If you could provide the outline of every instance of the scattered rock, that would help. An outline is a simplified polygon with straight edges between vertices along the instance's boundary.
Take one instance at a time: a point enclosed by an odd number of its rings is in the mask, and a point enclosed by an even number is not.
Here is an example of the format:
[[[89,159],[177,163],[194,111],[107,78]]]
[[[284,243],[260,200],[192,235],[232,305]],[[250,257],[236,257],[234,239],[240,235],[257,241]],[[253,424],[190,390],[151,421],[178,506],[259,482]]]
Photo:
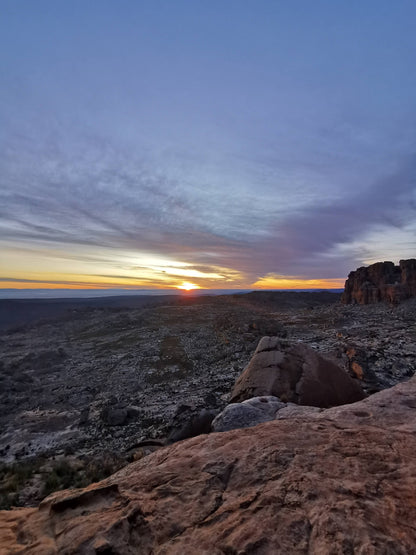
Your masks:
[[[120,426],[126,423],[128,417],[128,413],[127,409],[121,408],[117,408],[105,407],[102,412],[101,416],[103,421],[109,426]]]
[[[208,407],[213,408],[217,408],[219,403],[218,399],[214,392],[208,392],[204,397],[204,402],[207,408]]]
[[[139,407],[135,406],[128,406],[126,410],[127,410],[127,415],[129,419],[134,419],[138,418],[141,414],[141,411]]]
[[[371,369],[374,365],[374,358],[369,355],[367,351],[360,347],[351,344],[346,347],[345,351],[348,359],[348,368],[351,375],[361,381],[365,380],[369,384],[377,384],[377,378],[375,372]]]
[[[363,398],[364,394],[359,384],[351,378],[340,368],[330,360],[325,359],[307,345],[299,343],[291,343],[275,337],[263,337],[260,342],[250,362],[247,367],[237,380],[231,394],[231,402],[237,402],[254,397],[271,395],[277,397],[284,402],[292,402],[297,404],[321,407],[329,407],[354,402]]]
[[[89,407],[85,407],[87,408],[83,408],[80,413],[79,424],[80,426],[84,426],[88,423],[89,413]]]
[[[287,336],[287,331],[278,321],[274,321],[269,319],[261,318],[257,318],[250,322],[248,327],[249,331],[255,331],[258,335],[263,336],[278,336],[283,338]]]

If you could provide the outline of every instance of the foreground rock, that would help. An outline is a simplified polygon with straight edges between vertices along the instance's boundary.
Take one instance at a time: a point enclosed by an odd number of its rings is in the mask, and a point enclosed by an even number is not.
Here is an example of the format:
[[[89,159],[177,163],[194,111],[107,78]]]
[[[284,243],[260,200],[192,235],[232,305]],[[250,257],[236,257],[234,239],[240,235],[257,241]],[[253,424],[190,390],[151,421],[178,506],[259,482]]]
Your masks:
[[[326,409],[317,407],[301,405],[297,405],[293,403],[282,403],[277,397],[269,396],[252,398],[239,403],[234,403],[227,405],[223,411],[216,416],[211,425],[211,431],[217,432],[221,432],[244,428],[252,427],[262,423],[271,421],[277,419],[283,419],[316,414]]]
[[[354,404],[262,424],[256,427],[194,438],[161,450],[125,468],[106,480],[82,490],[68,491],[53,494],[36,509],[20,509],[0,512],[0,554],[92,554],[97,553],[142,554],[307,553],[414,553],[416,549],[416,497],[414,485],[416,478],[416,378]]]
[[[400,260],[398,267],[391,262],[379,262],[366,267],[361,267],[350,273],[346,282],[342,300],[346,304],[354,303],[363,304],[368,304],[377,303],[381,301],[386,301],[393,304],[397,304],[405,299],[416,296],[416,259]]]
[[[231,402],[233,403],[254,397],[271,395],[277,397],[284,402],[291,402],[302,405],[309,405],[319,407],[327,407],[350,403],[362,399],[364,395],[359,384],[334,363],[324,358],[308,346],[300,343],[291,343],[276,337],[263,337],[260,342],[248,366],[238,378],[231,394]]]

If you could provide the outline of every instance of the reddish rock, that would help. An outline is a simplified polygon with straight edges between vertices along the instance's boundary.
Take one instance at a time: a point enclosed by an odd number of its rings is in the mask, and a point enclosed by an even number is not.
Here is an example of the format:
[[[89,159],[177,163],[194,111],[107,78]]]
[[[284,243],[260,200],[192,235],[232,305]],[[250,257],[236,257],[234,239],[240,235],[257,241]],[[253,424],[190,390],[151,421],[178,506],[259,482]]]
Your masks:
[[[255,397],[271,395],[277,397],[282,401],[319,407],[329,407],[353,402],[362,399],[364,395],[360,385],[345,372],[333,362],[324,358],[306,344],[300,343],[291,343],[276,337],[263,337],[260,342],[249,364],[237,380],[231,394],[231,404]]]
[[[416,552],[416,457],[416,378],[354,404],[330,409],[317,413],[303,408],[304,414],[262,424],[256,427],[198,437],[173,445],[130,465],[104,481],[81,490],[59,492],[49,497],[37,509],[20,509],[0,512],[0,551],[1,555],[142,554],[249,554],[288,553],[292,554],[387,553],[407,554]]]
[[[392,262],[379,262],[367,267],[361,267],[350,273],[345,284],[344,292],[342,296],[342,302],[346,304],[354,303],[363,304],[370,304],[382,301],[386,301],[393,304],[397,304],[405,299],[416,295],[416,259],[410,259],[408,260],[400,260],[398,267]]]

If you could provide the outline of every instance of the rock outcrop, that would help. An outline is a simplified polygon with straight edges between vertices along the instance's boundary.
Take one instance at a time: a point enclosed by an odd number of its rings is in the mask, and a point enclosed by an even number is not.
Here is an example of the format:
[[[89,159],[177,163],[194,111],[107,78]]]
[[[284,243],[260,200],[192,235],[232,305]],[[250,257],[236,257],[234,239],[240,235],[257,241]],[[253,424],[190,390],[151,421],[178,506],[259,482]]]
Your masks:
[[[416,551],[416,458],[416,378],[353,404],[315,412],[305,407],[293,415],[251,428],[197,437],[160,450],[146,458],[131,464],[109,478],[85,489],[55,493],[34,509],[20,509],[0,512],[0,551],[1,555],[108,554],[185,554],[288,553],[292,554],[385,553],[408,554]]]
[[[276,337],[264,337],[260,341],[254,354],[248,365],[236,382],[231,394],[230,403],[240,402],[253,397],[266,396],[276,396],[283,402],[288,402],[325,408],[354,402],[362,399],[364,395],[358,382],[351,377],[333,362],[324,358],[306,344],[289,342]]]
[[[367,267],[361,267],[350,273],[345,284],[344,292],[342,296],[342,302],[346,304],[354,303],[363,304],[370,304],[382,301],[386,301],[393,304],[397,304],[405,299],[416,296],[416,259],[400,260],[398,267],[394,263],[388,261],[375,263]]]

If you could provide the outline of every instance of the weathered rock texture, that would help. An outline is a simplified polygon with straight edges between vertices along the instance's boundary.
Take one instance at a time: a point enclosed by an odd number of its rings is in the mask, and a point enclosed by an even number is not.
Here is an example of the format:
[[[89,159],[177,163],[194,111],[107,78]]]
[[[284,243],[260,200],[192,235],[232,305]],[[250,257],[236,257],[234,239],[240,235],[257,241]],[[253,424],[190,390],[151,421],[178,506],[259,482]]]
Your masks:
[[[354,402],[365,397],[359,384],[334,363],[324,358],[311,348],[305,344],[289,342],[276,337],[264,337],[260,341],[251,361],[237,380],[232,392],[230,401],[233,403],[260,396],[274,396],[285,402],[291,402],[302,405],[309,405],[319,407],[329,407]]]
[[[240,403],[233,403],[226,406],[224,410],[219,413],[213,421],[211,425],[211,431],[218,432],[230,431],[231,430],[252,427],[262,423],[271,421],[277,419],[283,419],[301,416],[305,416],[309,414],[318,413],[326,409],[317,407],[302,405],[297,405],[293,403],[282,403],[277,397],[269,396],[263,396],[246,400]]]
[[[161,450],[125,468],[106,480],[85,489],[55,493],[44,501],[38,509],[21,509],[0,512],[0,553],[34,555],[107,554],[228,554],[243,553],[338,554],[342,553],[403,554],[414,553],[416,549],[416,458],[416,378],[354,404],[325,410],[318,413],[303,407],[303,415],[261,424],[256,427],[194,438]]]
[[[185,298],[180,302],[143,308],[85,308],[68,313],[64,318],[0,332],[0,509],[13,505],[36,506],[44,496],[46,483],[56,467],[67,463],[73,471],[70,485],[87,484],[98,464],[108,472],[136,459],[151,448],[143,445],[143,441],[151,440],[161,443],[204,410],[222,410],[229,401],[231,388],[248,363],[263,335],[286,335],[291,342],[303,342],[359,380],[367,394],[395,385],[413,375],[416,368],[416,296],[396,306],[382,303],[366,305],[340,304],[340,295],[332,293],[256,292],[248,295]],[[122,424],[114,425],[112,409],[128,414]],[[0,300],[0,329],[4,311]],[[15,312],[21,301],[17,302],[10,311]],[[278,415],[291,411],[285,408]]]
[[[224,410],[216,416],[211,425],[212,431],[219,432],[228,431],[234,429],[251,427],[264,422],[270,421],[275,419],[278,412],[282,409],[287,407],[287,403],[282,403],[277,397],[269,396],[255,397],[244,401],[240,403],[232,403],[226,406]]]
[[[346,304],[354,303],[363,304],[370,304],[382,301],[386,301],[393,304],[397,304],[405,299],[416,296],[416,259],[410,259],[408,260],[400,260],[398,267],[392,262],[379,262],[366,267],[361,267],[350,273],[346,282],[342,300]]]

